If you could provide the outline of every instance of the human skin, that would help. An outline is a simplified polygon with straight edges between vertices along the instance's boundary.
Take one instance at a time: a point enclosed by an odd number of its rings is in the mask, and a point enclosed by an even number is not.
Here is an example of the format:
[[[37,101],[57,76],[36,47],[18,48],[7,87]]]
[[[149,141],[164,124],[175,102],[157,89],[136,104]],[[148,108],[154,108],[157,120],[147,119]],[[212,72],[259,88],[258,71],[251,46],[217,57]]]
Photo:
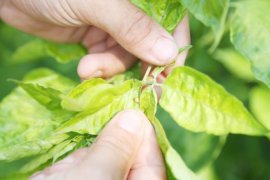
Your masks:
[[[127,110],[120,113],[113,118],[101,133],[95,142],[88,148],[81,149],[71,155],[65,159],[57,163],[51,167],[42,171],[32,176],[31,180],[40,180],[44,179],[48,180],[55,179],[63,179],[67,180],[80,179],[109,180],[120,180],[124,179],[133,180],[161,180],[166,179],[166,172],[161,153],[155,137],[155,133],[153,128],[143,113],[132,110]]]
[[[0,17],[7,23],[23,31],[48,39],[59,42],[71,42],[82,43],[88,50],[89,54],[82,58],[78,67],[78,74],[83,79],[88,79],[94,77],[100,77],[107,78],[125,71],[129,68],[136,62],[139,57],[143,62],[143,72],[147,68],[148,64],[159,65],[164,65],[176,60],[175,66],[183,65],[186,56],[186,52],[178,56],[178,48],[182,47],[190,43],[188,20],[187,17],[180,23],[172,36],[157,23],[140,10],[133,5],[127,0],[81,0],[79,4],[77,0],[0,0]],[[161,78],[164,79],[170,72],[173,68],[169,68],[163,72]]]
[[[0,18],[7,23],[23,31],[40,37],[58,42],[71,43],[81,43],[87,48],[89,53],[81,59],[78,68],[78,73],[82,80],[97,77],[108,78],[114,75],[125,71],[137,62],[138,58],[142,60],[142,70],[145,71],[149,64],[156,65],[164,65],[176,60],[175,66],[183,65],[187,52],[178,55],[178,49],[190,43],[188,20],[187,16],[179,25],[172,36],[157,23],[136,7],[127,0],[80,0],[79,3],[75,0],[0,0]],[[45,176],[48,179],[83,179],[87,178],[96,179],[166,179],[164,164],[159,148],[156,141],[153,129],[146,118],[142,114],[132,111],[127,111],[121,118],[121,114],[113,119],[99,137],[97,141],[90,148],[82,149],[50,168],[33,177],[33,179],[40,179]],[[114,122],[124,120],[130,124],[140,121],[145,127],[140,130],[137,129],[135,134],[126,130],[118,128],[122,126]],[[158,77],[159,81],[163,81],[173,68],[168,68]]]

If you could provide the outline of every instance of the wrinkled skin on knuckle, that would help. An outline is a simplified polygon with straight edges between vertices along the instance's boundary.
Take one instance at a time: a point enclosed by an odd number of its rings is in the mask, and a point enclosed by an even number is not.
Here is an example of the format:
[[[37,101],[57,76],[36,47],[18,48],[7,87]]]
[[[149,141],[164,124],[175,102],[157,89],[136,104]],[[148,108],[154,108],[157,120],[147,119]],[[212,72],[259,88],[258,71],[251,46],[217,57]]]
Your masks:
[[[152,31],[152,26],[153,28],[154,21],[150,18],[144,13],[139,10],[136,10],[131,16],[130,14],[131,20],[129,21],[124,21],[120,32],[122,38],[125,42],[130,48],[134,48],[140,45],[147,37]]]

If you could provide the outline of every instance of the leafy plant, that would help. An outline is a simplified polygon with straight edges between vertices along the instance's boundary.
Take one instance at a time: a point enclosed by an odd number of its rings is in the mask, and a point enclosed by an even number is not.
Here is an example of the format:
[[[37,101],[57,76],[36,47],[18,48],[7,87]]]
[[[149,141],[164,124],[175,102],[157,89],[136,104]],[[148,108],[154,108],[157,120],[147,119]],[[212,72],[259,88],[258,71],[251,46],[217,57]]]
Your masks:
[[[267,34],[270,30],[268,26],[270,21],[266,15],[270,6],[267,0],[226,1],[168,0],[149,1],[141,0],[132,0],[133,3],[143,10],[172,33],[177,25],[188,12],[192,15],[191,26],[192,34],[195,42],[188,61],[189,67],[176,67],[163,84],[157,83],[156,78],[166,67],[150,67],[141,81],[139,64],[129,71],[107,80],[96,78],[79,83],[54,71],[44,68],[36,69],[27,74],[22,81],[14,81],[19,86],[3,99],[0,105],[0,179],[24,179],[33,173],[44,168],[65,157],[78,148],[90,146],[96,137],[108,122],[119,112],[125,109],[135,109],[143,111],[153,125],[166,164],[168,179],[216,179],[211,161],[217,157],[221,150],[228,134],[241,134],[253,136],[263,136],[269,138],[269,126],[267,109],[270,90],[256,81],[249,69],[248,58],[252,63],[254,76],[269,86],[269,81],[267,77],[269,63],[266,58],[269,53],[268,48]],[[11,28],[1,24],[0,38],[2,43],[0,47],[4,51],[0,55],[0,59],[12,59],[6,64],[17,65],[21,63],[40,63],[43,58],[51,57],[62,63],[71,63],[85,54],[85,50],[79,45],[62,45],[35,38],[19,33]],[[237,48],[238,52],[225,40],[228,35],[227,29],[230,29],[231,43]],[[162,95],[159,101],[155,91],[157,86],[162,88]],[[16,33],[20,42],[8,42],[11,38]],[[248,103],[256,118],[244,107]],[[224,87],[239,97],[243,102],[226,91]],[[195,68],[210,74],[216,81],[199,71]],[[211,28],[212,32],[208,30],[204,33],[205,28],[201,23]],[[209,45],[213,56],[206,51]],[[243,96],[243,89],[250,92]],[[197,29],[203,29],[198,37]],[[251,14],[245,15],[246,7]],[[241,70],[235,67],[246,67]],[[229,77],[222,75],[231,73]],[[217,49],[219,43],[223,46]],[[259,30],[263,31],[257,36]],[[224,86],[219,85],[216,80]],[[266,21],[260,24],[262,20]],[[182,51],[188,48],[184,47]]]

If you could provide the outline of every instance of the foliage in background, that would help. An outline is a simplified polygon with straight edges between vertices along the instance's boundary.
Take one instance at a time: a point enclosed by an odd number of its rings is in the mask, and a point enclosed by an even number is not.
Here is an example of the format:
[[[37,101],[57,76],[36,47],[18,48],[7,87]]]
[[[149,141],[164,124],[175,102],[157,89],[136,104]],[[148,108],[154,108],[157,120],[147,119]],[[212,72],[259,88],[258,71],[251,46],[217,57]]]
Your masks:
[[[34,90],[38,94],[30,96],[21,88],[17,88],[8,96],[2,100],[0,107],[0,130],[1,134],[0,174],[12,172],[19,169],[27,173],[30,169],[41,168],[52,163],[67,153],[80,147],[89,145],[95,137],[96,129],[87,129],[83,131],[59,134],[57,138],[42,140],[64,122],[74,116],[74,112],[62,113],[67,110],[53,111],[49,110],[61,106],[58,97],[59,93],[68,93],[79,81],[76,75],[76,67],[77,61],[84,53],[84,49],[77,45],[61,45],[35,38],[15,30],[1,23],[0,32],[0,79],[1,83],[0,96],[4,98],[13,88],[15,83],[7,82],[8,78],[18,79],[37,67],[48,67],[68,77],[63,76],[46,69],[35,70],[28,74],[20,85],[26,90]],[[269,112],[268,107],[270,100],[269,79],[270,61],[268,60],[269,54],[270,15],[269,11],[270,5],[269,0],[221,1],[208,0],[204,1],[190,0],[181,0],[182,3],[190,14],[190,21],[193,47],[187,60],[187,65],[207,74],[241,100],[251,111],[258,120],[257,127],[264,126],[258,130],[264,134],[265,128],[269,130]],[[183,127],[177,126],[170,116],[159,107],[157,115],[161,121],[170,142],[189,167],[204,179],[270,179],[270,160],[268,154],[270,147],[269,141],[265,138],[229,135],[225,144],[226,137],[209,135],[203,132],[197,133],[186,130],[181,118],[176,122]],[[131,0],[171,32],[182,18],[183,8],[178,0],[155,1]],[[123,80],[130,79],[135,74],[133,70],[124,75],[120,75],[109,81],[113,86],[103,88],[114,92],[114,85],[118,88]],[[18,144],[18,142],[26,142],[23,147],[20,143],[21,151],[14,151],[5,147]],[[92,111],[73,118],[73,122],[79,121]],[[24,131],[34,123],[36,124],[34,133],[30,130]],[[99,112],[98,120],[102,118],[107,111]],[[69,124],[68,124],[59,132],[68,132]],[[76,128],[86,127],[83,121]],[[175,119],[182,116],[174,115],[175,111],[171,113]],[[128,82],[123,88],[132,88]],[[6,158],[11,160],[8,164],[2,160]],[[30,140],[37,140],[37,136],[39,141],[33,144]],[[75,102],[68,98],[67,103]],[[53,59],[66,63],[60,64]],[[12,162],[11,158],[20,159]],[[109,99],[116,97],[104,96]],[[174,103],[180,103],[182,98]],[[208,118],[213,121],[218,118]],[[91,85],[87,86],[92,92]],[[6,151],[2,151],[4,144]],[[195,83],[193,87],[201,84]],[[192,120],[194,117],[186,117]],[[225,125],[217,128],[225,128]],[[85,133],[91,131],[91,135]],[[219,92],[214,95],[223,94]],[[86,97],[90,94],[86,92]],[[81,109],[85,107],[75,107]],[[165,147],[164,151],[169,151]],[[35,84],[34,88],[31,84]]]

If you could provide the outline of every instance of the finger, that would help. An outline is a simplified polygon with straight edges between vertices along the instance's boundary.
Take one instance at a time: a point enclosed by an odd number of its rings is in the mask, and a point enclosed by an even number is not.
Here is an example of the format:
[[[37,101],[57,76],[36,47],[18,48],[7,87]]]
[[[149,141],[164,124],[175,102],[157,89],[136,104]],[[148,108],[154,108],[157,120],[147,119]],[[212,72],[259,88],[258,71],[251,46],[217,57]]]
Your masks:
[[[79,165],[77,169],[81,171],[80,174],[84,174],[86,178],[99,179],[126,179],[127,176],[135,157],[142,142],[146,129],[147,118],[140,112],[130,110],[122,112],[115,117],[108,125],[103,131],[96,142],[92,145],[88,153],[83,162]]]
[[[89,49],[89,51],[88,49],[89,53],[94,54],[101,53],[107,50],[108,49],[110,48],[107,48],[107,45],[105,40],[101,42],[99,42],[97,43],[92,45]]]
[[[129,174],[128,179],[131,180],[151,179],[158,180],[162,180],[166,179],[166,172],[164,164],[162,155],[158,144],[156,138],[154,130],[150,123],[148,121],[147,126],[142,143],[139,150],[132,167]]]
[[[127,50],[136,56],[152,64],[161,65],[170,63],[176,56],[178,52],[177,46],[172,36],[157,23],[127,0],[114,1],[108,0],[99,1],[87,0],[80,3],[74,0],[49,0],[43,1],[21,0],[14,0],[13,3],[16,4],[16,8],[23,12],[27,12],[28,15],[40,21],[55,24],[62,27],[84,27],[87,25],[94,25],[107,32],[120,44]]]
[[[189,20],[188,16],[185,16],[181,23],[176,28],[173,36],[176,41],[179,48],[189,45],[190,45],[190,33],[189,24]],[[187,50],[176,56],[175,63],[173,67],[170,67],[166,68],[163,75],[166,77],[168,76],[173,69],[175,67],[184,65],[188,52],[188,50]]]
[[[81,161],[83,161],[82,160],[88,151],[87,152],[87,148],[83,148],[76,151],[67,157],[62,160],[59,161],[52,166],[43,170],[32,175],[30,179],[41,179],[40,177],[47,177],[51,175],[60,173],[64,171],[68,171],[68,169],[73,167]]]
[[[100,53],[106,51],[106,50],[111,48],[117,45],[117,43],[112,37],[108,36],[107,35],[106,39],[104,39],[98,42],[94,43],[93,43],[87,47],[90,54],[91,53]]]
[[[101,53],[93,54],[86,55],[86,56],[82,58],[78,66],[78,71],[77,69],[79,76],[83,79],[87,79],[95,77],[99,77],[108,78],[125,71],[131,67],[136,61],[136,57],[135,57],[129,53],[124,49],[118,45],[114,47],[113,47],[106,51]]]
[[[112,120],[102,132],[99,136],[97,140],[83,156],[83,160],[76,164],[73,164],[73,166],[67,170],[63,171],[59,173],[40,173],[32,178],[32,180],[49,179],[126,179],[126,178],[133,163],[140,146],[143,140],[143,137],[147,128],[149,128],[149,125],[147,125],[148,119],[140,112],[131,110],[127,110],[122,112],[117,115]],[[68,162],[72,164],[74,162]]]
[[[109,0],[99,1],[87,0],[82,3],[77,3],[77,1],[65,1],[64,5],[69,4],[67,10],[63,9],[67,17],[61,21],[61,25],[73,25],[92,24],[107,32],[121,45],[127,50],[136,56],[152,64],[156,64],[161,65],[170,63],[177,55],[178,49],[176,44],[172,36],[157,23],[139,9],[133,5],[128,0],[114,1]],[[57,6],[60,1],[56,2],[51,0],[47,2],[53,6]],[[60,23],[56,16],[50,20],[55,23]],[[65,19],[71,19],[68,21]]]
[[[109,18],[99,18],[97,23],[93,22],[93,23],[111,34],[117,42],[121,44],[125,49],[132,53],[136,56],[152,64],[156,64],[160,65],[169,63],[176,57],[178,49],[174,40],[169,33],[165,31],[162,27],[140,10],[134,6],[128,1],[106,1],[108,9],[103,11],[99,12],[100,17],[108,17],[107,14],[110,14],[113,16]],[[105,12],[106,14],[102,14]]]
[[[106,40],[108,36],[108,34],[102,30],[96,27],[92,26],[88,29],[88,30],[86,34],[84,35],[82,39],[82,43],[86,48],[90,49],[90,47],[101,42]]]

